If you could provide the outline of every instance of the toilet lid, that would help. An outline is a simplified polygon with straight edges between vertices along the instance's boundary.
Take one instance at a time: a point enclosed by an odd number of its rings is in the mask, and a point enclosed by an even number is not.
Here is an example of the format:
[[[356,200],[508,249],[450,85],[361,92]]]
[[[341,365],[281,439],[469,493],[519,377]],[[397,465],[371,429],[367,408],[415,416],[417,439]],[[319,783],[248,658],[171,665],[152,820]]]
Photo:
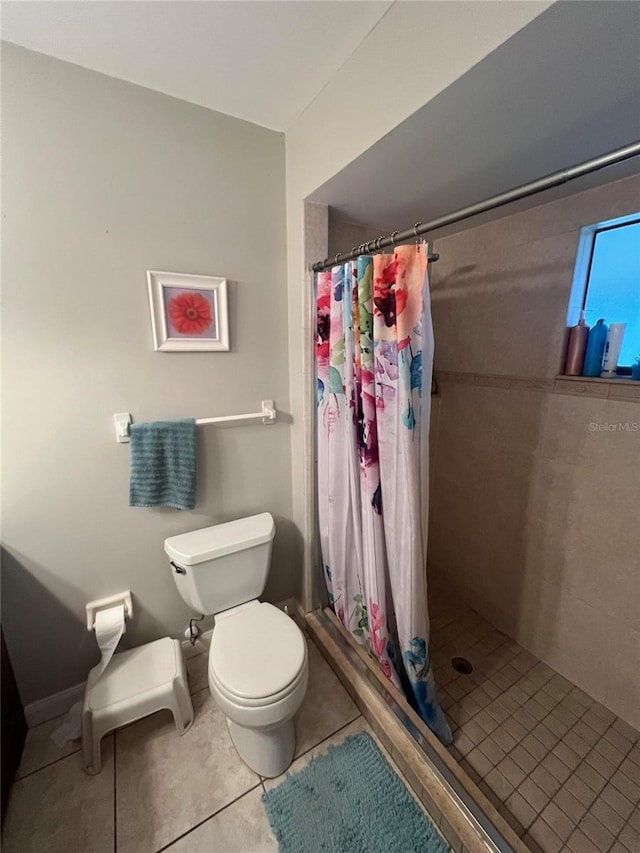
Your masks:
[[[272,605],[262,603],[219,620],[214,629],[210,648],[210,665],[222,687],[238,697],[249,699],[263,698],[282,691],[293,682],[303,667],[306,651],[304,635],[291,618]]]

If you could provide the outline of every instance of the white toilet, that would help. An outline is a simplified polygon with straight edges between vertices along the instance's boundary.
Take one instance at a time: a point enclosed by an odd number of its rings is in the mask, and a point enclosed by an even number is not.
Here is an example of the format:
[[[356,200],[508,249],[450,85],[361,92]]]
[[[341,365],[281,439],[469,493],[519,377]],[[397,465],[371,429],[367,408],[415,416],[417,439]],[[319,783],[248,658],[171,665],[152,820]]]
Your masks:
[[[233,742],[241,758],[256,772],[267,777],[279,776],[291,764],[295,746],[293,716],[300,706],[306,692],[308,677],[307,646],[302,632],[292,619],[273,605],[259,601],[268,577],[275,524],[269,512],[167,538],[164,551],[169,555],[174,579],[181,596],[192,610],[205,615],[216,614],[208,661],[209,687],[216,702],[225,715]]]

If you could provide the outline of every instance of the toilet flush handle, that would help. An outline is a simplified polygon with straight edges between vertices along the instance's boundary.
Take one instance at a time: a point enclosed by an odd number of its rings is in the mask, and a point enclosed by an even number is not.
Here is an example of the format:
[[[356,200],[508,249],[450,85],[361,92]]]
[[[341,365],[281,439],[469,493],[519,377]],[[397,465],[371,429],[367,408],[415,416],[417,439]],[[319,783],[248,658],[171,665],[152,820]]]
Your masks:
[[[174,569],[177,574],[187,575],[186,574],[186,569],[176,564],[174,561],[170,560],[170,564]]]

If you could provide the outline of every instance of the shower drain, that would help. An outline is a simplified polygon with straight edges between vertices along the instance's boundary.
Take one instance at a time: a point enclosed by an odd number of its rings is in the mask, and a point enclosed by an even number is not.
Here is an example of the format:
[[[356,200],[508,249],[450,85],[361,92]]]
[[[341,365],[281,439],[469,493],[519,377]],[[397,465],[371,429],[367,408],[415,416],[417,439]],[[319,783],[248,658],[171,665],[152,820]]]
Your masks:
[[[459,673],[465,675],[470,675],[473,671],[473,666],[469,660],[463,657],[456,656],[452,658],[451,663],[452,667]]]

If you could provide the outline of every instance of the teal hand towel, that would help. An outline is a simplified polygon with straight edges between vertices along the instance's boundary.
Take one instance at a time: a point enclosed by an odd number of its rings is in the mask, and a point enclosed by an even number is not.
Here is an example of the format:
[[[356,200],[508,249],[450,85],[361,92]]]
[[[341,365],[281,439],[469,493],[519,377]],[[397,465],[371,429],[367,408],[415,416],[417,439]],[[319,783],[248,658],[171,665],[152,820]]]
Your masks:
[[[141,507],[153,507],[166,506],[184,510],[194,508],[196,491],[196,432],[194,419],[179,420],[134,424],[130,426],[130,506]]]

